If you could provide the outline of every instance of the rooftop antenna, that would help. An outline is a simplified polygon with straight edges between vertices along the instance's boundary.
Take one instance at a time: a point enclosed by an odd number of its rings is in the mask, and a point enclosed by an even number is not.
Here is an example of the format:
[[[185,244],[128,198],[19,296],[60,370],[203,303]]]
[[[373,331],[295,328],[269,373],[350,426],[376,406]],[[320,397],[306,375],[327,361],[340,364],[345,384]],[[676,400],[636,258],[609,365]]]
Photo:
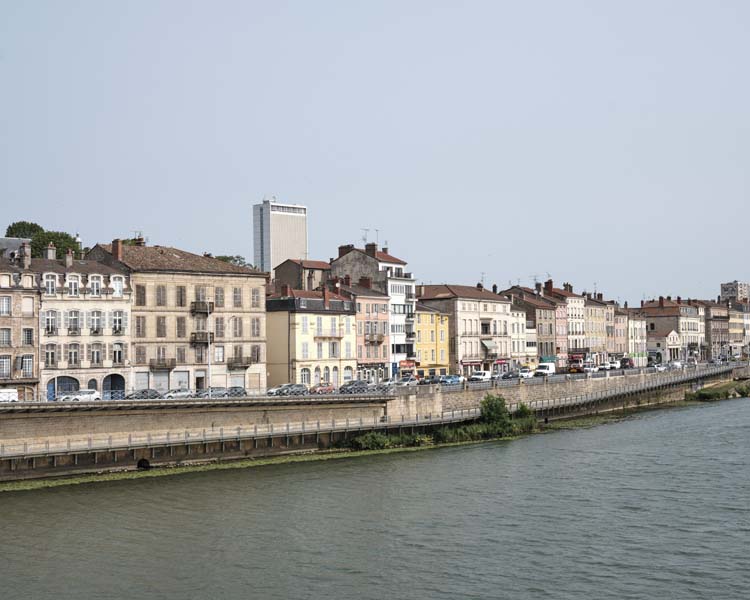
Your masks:
[[[594,285],[594,295],[596,295],[597,289],[597,283],[595,280]]]
[[[374,230],[376,233],[376,244],[379,244],[379,229],[375,228]]]
[[[363,240],[364,244],[367,244],[369,228],[361,228],[361,231],[363,231],[363,235],[361,239]]]
[[[485,277],[486,273],[485,272],[481,272],[481,276],[480,280],[482,284],[483,287],[484,285]]]
[[[538,279],[539,275],[537,274],[532,274],[534,275],[530,275],[529,278],[532,279],[535,286],[538,282]]]

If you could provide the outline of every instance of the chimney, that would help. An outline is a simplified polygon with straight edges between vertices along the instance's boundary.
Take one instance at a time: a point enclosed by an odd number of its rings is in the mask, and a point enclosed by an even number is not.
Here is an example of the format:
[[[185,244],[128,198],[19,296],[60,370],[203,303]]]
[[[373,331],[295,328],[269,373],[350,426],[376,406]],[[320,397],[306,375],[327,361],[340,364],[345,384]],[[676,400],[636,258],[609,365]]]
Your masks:
[[[641,300],[641,307],[642,309],[644,305],[644,301],[642,300]]]
[[[56,248],[52,242],[51,241],[46,249],[46,259],[51,260],[56,260]]]
[[[497,294],[498,290],[498,288],[497,284],[493,284],[492,289],[492,293]]]
[[[548,279],[544,284],[544,288],[546,292],[551,293],[554,287],[552,279]]]
[[[671,296],[667,296],[667,301],[671,301],[672,300]]]
[[[661,296],[659,298],[659,307],[664,307],[664,298],[665,297]]]
[[[359,281],[359,285],[362,287],[366,288],[371,289],[372,285],[372,279],[369,277],[361,277]]]
[[[720,304],[721,302],[721,296],[719,295],[717,295],[717,304]]]
[[[338,258],[342,257],[349,252],[355,248],[352,244],[348,244],[346,245],[342,245],[338,247]]]
[[[21,261],[25,270],[29,269],[31,265],[31,248],[29,242],[23,242],[21,248]]]
[[[424,294],[424,285],[421,284],[416,286],[416,294],[417,298],[422,298]]]
[[[135,247],[136,246],[142,247],[146,245],[145,238],[141,237],[137,237],[139,238],[135,238],[134,243]]]
[[[351,286],[351,279],[350,275],[345,275],[343,279],[343,284],[346,286]]]
[[[603,293],[599,293],[596,295],[596,299],[600,301],[603,301]]]
[[[324,306],[326,309],[330,307],[330,299],[329,292],[328,288],[324,286],[322,292],[323,302]]]
[[[535,290],[537,295],[543,295],[543,287],[541,282],[535,282]]]
[[[288,297],[290,294],[290,288],[288,284],[282,284],[281,287],[281,295],[284,297]]]
[[[66,252],[65,259],[65,267],[68,268],[72,267],[73,263],[73,259],[74,257],[72,249],[68,248]]]
[[[387,254],[389,253],[388,251],[388,247],[383,247],[382,250],[383,253]]]
[[[377,244],[375,243],[367,243],[365,246],[365,251],[368,256],[375,257],[377,252]]]
[[[626,300],[624,303],[624,309],[628,309],[628,303]]]
[[[122,241],[119,239],[114,239],[112,242],[112,255],[114,259],[118,261],[122,261]]]
[[[680,296],[678,296],[676,300],[678,304],[681,304],[681,300],[682,301]]]
[[[481,291],[481,290],[485,289],[483,288],[483,284],[480,282],[481,283],[477,283],[476,288]]]

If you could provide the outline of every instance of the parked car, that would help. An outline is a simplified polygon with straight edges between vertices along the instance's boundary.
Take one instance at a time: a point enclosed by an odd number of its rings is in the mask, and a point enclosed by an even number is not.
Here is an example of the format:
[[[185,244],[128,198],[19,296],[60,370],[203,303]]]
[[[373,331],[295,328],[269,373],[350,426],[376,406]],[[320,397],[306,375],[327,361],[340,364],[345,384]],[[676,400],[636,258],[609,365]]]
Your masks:
[[[598,366],[600,370],[609,370],[612,368],[609,362],[604,362],[600,364],[596,366]]]
[[[634,362],[632,358],[624,358],[620,360],[620,368],[625,369],[635,368],[634,367]]]
[[[440,377],[436,375],[428,375],[419,380],[419,385],[432,385],[440,383]]]
[[[610,359],[609,364],[610,369],[618,370],[622,368],[622,360],[618,359]]]
[[[189,398],[196,397],[196,392],[186,388],[181,388],[177,389],[173,389],[166,392],[163,397],[167,399],[172,399]]]
[[[310,388],[309,393],[318,395],[325,394],[332,394],[336,392],[336,387],[332,384],[328,382],[322,382],[315,385]]]
[[[663,372],[667,371],[667,366],[663,364],[657,364],[653,365],[657,373],[658,372]]]
[[[306,386],[303,384],[289,383],[288,383],[273,387],[267,391],[267,395],[272,396],[294,396],[307,395],[308,391]]]
[[[668,365],[670,369],[682,369],[683,365],[682,361],[678,360],[673,360]]]
[[[224,398],[228,397],[228,389],[224,387],[210,387],[210,398]],[[206,388],[199,391],[196,398],[209,399],[209,388]]]
[[[366,381],[358,380],[353,380],[343,384],[338,390],[340,394],[361,394],[370,392],[371,390],[368,383]]]
[[[478,370],[473,372],[469,378],[469,382],[485,382],[491,380],[491,371],[486,371]]]
[[[232,386],[228,388],[228,397],[239,398],[246,397],[248,396],[247,392],[245,388],[241,386]]]
[[[461,378],[457,375],[444,375],[440,377],[440,385],[459,385],[461,382]]]
[[[590,361],[586,361],[584,364],[583,368],[583,372],[586,373],[595,373],[599,371],[599,366],[595,365],[594,363]]]
[[[68,401],[66,402],[79,401],[87,402],[92,401],[97,401],[101,400],[101,395],[97,390],[91,389],[82,389],[77,391],[71,392],[62,397],[60,401]]]
[[[585,372],[585,365],[583,359],[574,359],[569,361],[568,367],[569,373],[581,373]]]
[[[160,392],[154,389],[140,389],[142,390],[137,390],[125,396],[125,400],[155,399],[159,399],[163,397]]]
[[[520,378],[530,378],[534,377],[535,373],[536,372],[528,367],[522,367],[518,372],[519,379]]]
[[[413,387],[418,385],[419,381],[416,377],[412,376],[405,376],[398,380],[396,385],[400,387]]]
[[[500,379],[505,380],[517,379],[521,378],[521,376],[520,371],[514,370],[503,373],[500,378]]]

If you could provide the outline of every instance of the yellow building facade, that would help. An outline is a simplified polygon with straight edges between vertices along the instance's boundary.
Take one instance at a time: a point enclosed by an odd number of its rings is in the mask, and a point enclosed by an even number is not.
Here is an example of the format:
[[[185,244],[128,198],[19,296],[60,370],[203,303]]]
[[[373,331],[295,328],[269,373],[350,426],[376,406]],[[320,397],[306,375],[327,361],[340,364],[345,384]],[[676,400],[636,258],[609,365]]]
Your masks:
[[[449,352],[449,317],[446,313],[417,302],[415,313],[415,350],[417,359],[416,374],[420,377],[435,375],[446,375],[450,373]]]
[[[270,297],[266,300],[267,318],[267,363],[269,387],[287,383],[301,383],[309,387],[321,383],[329,383],[337,387],[355,378],[357,368],[356,351],[357,340],[354,303],[349,299],[329,292],[290,290],[284,289],[281,293]]]

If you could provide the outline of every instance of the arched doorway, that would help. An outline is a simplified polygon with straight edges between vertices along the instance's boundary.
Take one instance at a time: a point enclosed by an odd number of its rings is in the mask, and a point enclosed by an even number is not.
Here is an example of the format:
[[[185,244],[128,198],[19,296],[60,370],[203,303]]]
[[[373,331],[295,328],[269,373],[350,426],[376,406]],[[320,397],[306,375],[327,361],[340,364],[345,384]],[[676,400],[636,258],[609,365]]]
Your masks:
[[[60,376],[49,381],[47,385],[47,401],[54,400],[68,393],[78,391],[80,388],[80,384],[78,380],[72,377],[66,376]]]
[[[118,374],[111,374],[104,377],[102,388],[102,398],[105,400],[120,400],[124,398],[125,394],[125,380],[123,376]]]

